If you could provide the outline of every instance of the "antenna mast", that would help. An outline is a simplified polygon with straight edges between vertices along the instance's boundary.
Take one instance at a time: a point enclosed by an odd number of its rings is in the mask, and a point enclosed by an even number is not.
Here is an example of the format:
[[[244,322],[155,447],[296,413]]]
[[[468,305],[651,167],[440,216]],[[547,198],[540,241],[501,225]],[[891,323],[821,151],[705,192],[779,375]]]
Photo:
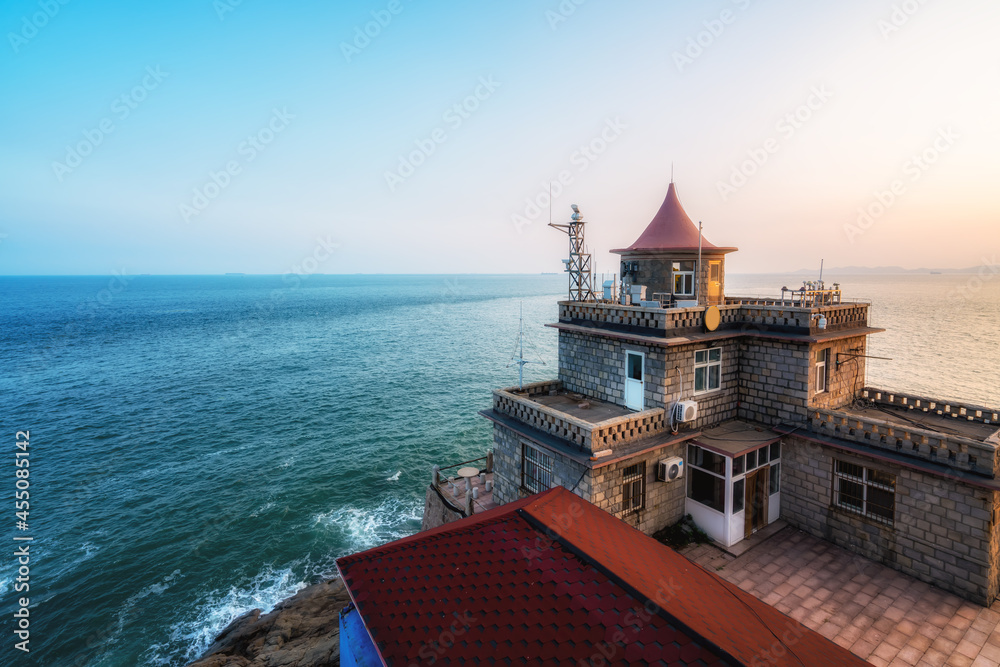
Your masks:
[[[532,361],[524,359],[524,351],[523,347],[524,339],[523,316],[523,301],[520,305],[519,324],[518,351],[518,358],[511,362],[518,365],[519,369],[519,388],[523,389],[523,374],[524,366],[528,364],[536,364],[545,365],[543,361]]]
[[[571,222],[562,224],[550,223],[549,226],[564,231],[569,237],[569,260],[563,260],[566,265],[566,271],[569,275],[569,301],[595,301],[593,286],[591,262],[591,255],[586,252],[585,239],[585,223],[577,205],[573,203],[571,207],[573,211]]]

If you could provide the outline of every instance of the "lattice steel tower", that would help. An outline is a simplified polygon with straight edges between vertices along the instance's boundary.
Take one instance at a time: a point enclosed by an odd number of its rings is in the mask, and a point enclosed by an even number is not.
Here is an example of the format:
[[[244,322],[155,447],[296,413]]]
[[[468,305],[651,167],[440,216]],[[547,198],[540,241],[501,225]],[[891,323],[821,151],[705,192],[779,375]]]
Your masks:
[[[564,231],[569,237],[569,260],[563,260],[566,265],[566,270],[569,274],[569,299],[573,301],[596,301],[593,289],[591,262],[591,255],[586,251],[585,242],[585,222],[577,206],[573,204],[571,222],[563,224],[549,223],[551,227]]]

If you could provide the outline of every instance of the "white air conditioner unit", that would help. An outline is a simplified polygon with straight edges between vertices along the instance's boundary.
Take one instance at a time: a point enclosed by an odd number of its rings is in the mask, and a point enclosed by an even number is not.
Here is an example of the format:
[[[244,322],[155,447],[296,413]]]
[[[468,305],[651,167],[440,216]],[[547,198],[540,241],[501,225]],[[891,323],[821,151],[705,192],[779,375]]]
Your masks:
[[[683,477],[684,469],[684,462],[682,458],[678,457],[672,457],[667,459],[659,461],[657,467],[657,479],[660,481],[673,481]]]
[[[698,413],[698,404],[694,401],[679,401],[675,406],[674,421],[683,423],[686,422],[691,422],[697,419]]]

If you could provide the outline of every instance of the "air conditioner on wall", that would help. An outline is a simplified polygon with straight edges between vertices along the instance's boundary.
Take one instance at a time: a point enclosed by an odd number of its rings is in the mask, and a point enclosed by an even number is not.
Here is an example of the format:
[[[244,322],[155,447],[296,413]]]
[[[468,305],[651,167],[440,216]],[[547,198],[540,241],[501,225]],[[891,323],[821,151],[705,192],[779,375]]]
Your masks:
[[[679,422],[690,422],[696,420],[698,415],[698,404],[694,401],[680,401],[674,405],[674,421]]]
[[[657,467],[657,479],[660,481],[673,481],[683,477],[684,467],[683,459],[679,457],[673,457],[659,461]]]

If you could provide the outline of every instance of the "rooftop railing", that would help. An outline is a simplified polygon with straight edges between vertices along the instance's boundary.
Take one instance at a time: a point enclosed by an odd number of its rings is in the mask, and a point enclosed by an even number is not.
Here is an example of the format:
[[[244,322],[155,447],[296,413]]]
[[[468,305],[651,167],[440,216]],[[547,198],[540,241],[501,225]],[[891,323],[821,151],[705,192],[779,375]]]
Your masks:
[[[811,424],[814,431],[868,446],[874,449],[898,453],[948,466],[959,470],[973,472],[993,478],[997,470],[997,447],[989,443],[957,435],[944,433],[912,425],[903,425],[886,420],[839,411],[814,408],[810,410]]]
[[[664,432],[668,429],[665,410],[661,408],[650,409],[595,422],[583,420],[536,401],[534,397],[560,391],[562,386],[558,380],[526,385],[523,389],[513,388],[493,391],[493,408],[495,412],[505,415],[543,432],[569,442],[585,452],[594,453],[606,450],[613,450],[629,443]]]
[[[806,334],[814,334],[823,331],[838,331],[868,326],[869,304],[860,302],[845,302],[837,304],[807,307],[793,304],[787,300],[750,297],[727,297],[724,305],[718,306],[721,316],[720,329],[758,328]],[[563,322],[643,331],[652,335],[670,336],[702,329],[706,307],[680,308],[666,308],[639,306],[624,306],[612,303],[561,301],[559,305],[559,320]],[[821,318],[825,320],[825,327],[821,329]]]
[[[911,410],[991,425],[996,425],[1000,430],[1000,410],[956,401],[946,401],[910,394],[867,387],[862,390],[861,396],[878,404],[898,407]]]

